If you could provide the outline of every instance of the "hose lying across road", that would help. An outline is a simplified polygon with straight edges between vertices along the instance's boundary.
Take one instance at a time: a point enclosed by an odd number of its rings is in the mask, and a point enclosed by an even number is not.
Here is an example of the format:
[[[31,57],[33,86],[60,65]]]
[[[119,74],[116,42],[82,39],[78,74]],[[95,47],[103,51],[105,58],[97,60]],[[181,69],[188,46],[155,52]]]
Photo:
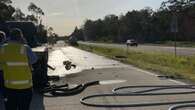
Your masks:
[[[195,94],[195,85],[160,85],[156,86],[152,85],[148,85],[146,86],[128,86],[116,88],[112,90],[112,93],[104,94],[99,94],[87,96],[80,99],[81,104],[88,106],[97,107],[138,107],[151,106],[170,105],[174,105],[169,108],[169,110],[176,110],[181,108],[190,107],[195,107],[195,100],[178,101],[166,102],[149,102],[139,103],[119,104],[104,104],[92,103],[86,100],[104,97],[108,97],[119,96],[123,97],[128,96],[163,96],[168,95],[166,96],[177,95],[186,95]],[[72,88],[69,88],[68,85],[56,86],[51,86],[42,90],[45,96],[49,97],[64,96],[70,96],[79,94],[84,91],[87,87],[91,86],[100,85],[100,81],[94,81],[78,85]],[[174,92],[167,92],[170,90],[174,90]],[[178,89],[182,89],[184,91],[178,91]],[[167,91],[165,92],[161,92],[163,91]]]
[[[169,108],[169,110],[175,110],[185,108],[191,107],[195,107],[195,104],[182,104],[180,105],[176,105]]]
[[[154,96],[171,95],[179,95],[195,94],[195,85],[175,85],[163,86],[165,85],[155,86],[151,85],[149,86],[131,86],[121,87],[113,89],[112,93],[106,94],[99,94],[87,96],[81,99],[80,102],[85,105],[89,106],[98,107],[137,107],[152,106],[169,105],[174,104],[184,104],[182,105],[178,105],[170,107],[169,110],[175,110],[186,107],[195,107],[195,100],[183,101],[164,102],[155,102],[151,103],[151,102],[138,103],[120,104],[99,104],[95,103],[87,102],[87,100],[95,98],[105,97],[122,96]],[[172,90],[176,90],[179,89],[184,89],[189,91],[185,91],[179,92],[181,91],[171,92],[157,92],[159,91]],[[138,91],[130,91],[126,92],[123,90],[128,90],[134,89],[138,89]],[[143,90],[140,90],[141,89]]]
[[[40,91],[45,94],[44,95],[44,96],[49,97],[64,96],[71,96],[79,94],[84,91],[87,87],[92,86],[99,85],[99,81],[94,81],[90,82],[86,82],[88,83],[78,85],[74,87],[70,88],[68,84],[64,85],[62,85],[58,86],[54,85],[47,87]]]

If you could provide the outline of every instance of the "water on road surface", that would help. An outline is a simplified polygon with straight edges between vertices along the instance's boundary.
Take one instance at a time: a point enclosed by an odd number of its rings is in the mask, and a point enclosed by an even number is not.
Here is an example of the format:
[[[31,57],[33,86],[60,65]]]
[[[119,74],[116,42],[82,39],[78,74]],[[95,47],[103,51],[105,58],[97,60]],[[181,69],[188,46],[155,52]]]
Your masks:
[[[100,86],[91,87],[86,90],[78,95],[66,97],[57,97],[53,98],[49,97],[44,97],[38,94],[34,94],[32,103],[31,104],[31,110],[90,110],[167,110],[172,105],[156,106],[141,107],[119,108],[94,108],[82,105],[79,101],[82,97],[92,94],[106,93],[110,93],[113,88],[124,86],[133,85],[185,85],[185,83],[178,81],[167,79],[162,80],[157,77],[156,78],[156,74],[136,68],[130,65],[126,65],[114,60],[108,59],[104,57],[96,55],[92,53],[84,51],[71,47],[53,47],[52,51],[50,51],[49,56],[49,65],[56,67],[56,71],[49,70],[49,75],[54,75],[67,76],[66,78],[62,78],[63,82],[64,83],[68,82],[70,84],[79,84],[84,83],[90,81],[100,80]],[[188,100],[194,100],[195,94],[181,94],[183,95],[163,96],[159,96],[123,97],[105,97],[94,100],[89,100],[93,102],[108,104],[115,103],[134,103],[157,102],[179,101]],[[64,60],[69,60],[76,64],[78,68],[67,71],[64,66],[63,63]],[[0,110],[5,110],[3,106],[3,100],[0,100]],[[174,90],[164,90],[161,92],[174,92]],[[182,89],[176,89],[177,92],[186,91]],[[130,91],[134,91],[140,90],[138,87]],[[76,73],[80,72],[79,74],[67,75],[68,74]],[[194,108],[186,108],[189,110],[194,110]],[[117,80],[121,78],[123,80]],[[96,70],[91,70],[93,68]],[[129,91],[127,89],[124,91]],[[156,91],[157,93],[161,91]]]
[[[105,58],[106,57],[100,56],[99,56],[95,54],[78,49],[73,47],[68,46],[66,47],[56,47],[49,55],[49,59],[48,64],[56,68],[54,71],[50,70],[48,72],[49,75],[58,75],[62,77],[68,74],[76,73],[80,72],[84,70],[95,69],[107,68],[118,67],[122,67],[127,66],[121,63],[120,62]],[[66,70],[64,64],[63,66],[63,61],[65,61],[68,60],[70,61],[78,67],[75,68],[70,69],[72,70]]]

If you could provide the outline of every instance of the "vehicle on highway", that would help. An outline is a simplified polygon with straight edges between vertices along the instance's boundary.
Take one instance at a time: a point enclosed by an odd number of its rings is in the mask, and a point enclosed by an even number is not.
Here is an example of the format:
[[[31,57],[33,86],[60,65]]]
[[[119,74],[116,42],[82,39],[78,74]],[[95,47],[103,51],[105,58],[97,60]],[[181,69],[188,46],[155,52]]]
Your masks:
[[[69,44],[72,46],[78,46],[79,45],[77,41],[77,38],[75,36],[71,36],[69,39]]]
[[[132,40],[127,40],[126,43],[127,46],[136,46],[137,48],[138,44],[134,39],[130,39]]]
[[[124,109],[133,110],[137,109],[142,110],[174,110],[186,107],[195,107],[195,11],[195,0],[120,0],[27,0],[0,0],[0,31],[5,32],[8,42],[10,37],[9,32],[12,28],[19,28],[22,32],[28,44],[38,57],[38,62],[32,65],[32,80],[13,79],[2,81],[7,84],[12,83],[17,86],[27,83],[33,85],[33,96],[30,110],[57,110],[61,109],[82,110],[105,109],[113,110]],[[2,66],[13,67],[8,71],[12,71],[21,66],[28,67],[27,58],[24,63],[16,60],[12,61],[12,56],[8,51],[11,57],[4,54],[8,50],[1,49],[1,42],[0,44],[0,56],[2,60],[0,63],[0,71]],[[0,90],[0,110],[4,110],[4,102],[7,102],[7,98],[3,97],[5,92]],[[12,46],[14,53],[16,51],[24,56],[23,47],[19,50]],[[23,60],[18,54],[13,57]],[[16,101],[22,105],[25,101]],[[18,37],[12,34],[13,37]]]

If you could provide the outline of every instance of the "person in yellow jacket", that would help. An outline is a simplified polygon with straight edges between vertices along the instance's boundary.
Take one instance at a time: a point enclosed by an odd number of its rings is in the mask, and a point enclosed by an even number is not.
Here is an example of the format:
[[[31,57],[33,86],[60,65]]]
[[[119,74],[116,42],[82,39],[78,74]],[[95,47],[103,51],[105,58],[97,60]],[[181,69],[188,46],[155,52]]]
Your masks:
[[[32,52],[31,48],[26,44],[26,40],[24,39],[22,31],[19,29],[15,28],[10,31],[10,40],[0,48],[0,62],[2,63],[4,83],[4,93],[5,99],[4,97],[5,106],[6,110],[28,110],[30,109],[30,105],[32,98],[32,80],[31,65],[35,63],[36,63],[37,59],[36,55]]]

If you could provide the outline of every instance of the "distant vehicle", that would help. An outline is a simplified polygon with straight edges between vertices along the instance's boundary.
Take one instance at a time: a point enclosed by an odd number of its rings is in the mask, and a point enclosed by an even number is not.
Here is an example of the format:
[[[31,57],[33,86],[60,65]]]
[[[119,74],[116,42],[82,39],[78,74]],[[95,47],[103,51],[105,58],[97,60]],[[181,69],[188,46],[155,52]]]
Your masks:
[[[79,45],[77,41],[76,37],[72,36],[69,38],[69,44],[72,46],[78,46]]]
[[[126,43],[127,46],[136,46],[137,48],[138,44],[135,40],[131,39],[132,40],[127,40]]]

